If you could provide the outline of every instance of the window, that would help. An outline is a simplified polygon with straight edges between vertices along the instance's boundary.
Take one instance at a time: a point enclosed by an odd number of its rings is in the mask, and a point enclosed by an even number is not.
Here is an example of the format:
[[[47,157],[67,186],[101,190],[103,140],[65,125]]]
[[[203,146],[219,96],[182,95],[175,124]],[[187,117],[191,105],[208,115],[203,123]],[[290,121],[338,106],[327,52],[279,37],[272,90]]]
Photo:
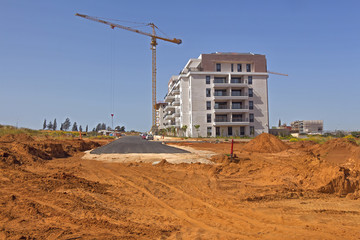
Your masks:
[[[210,88],[206,88],[206,97],[211,97],[211,89]]]
[[[228,127],[228,136],[232,136],[232,127]]]
[[[251,85],[252,85],[252,76],[248,76],[248,84]]]
[[[249,101],[249,109],[252,110],[253,110],[254,106],[253,105],[253,101]]]
[[[214,95],[217,96],[227,96],[226,90],[215,90]]]
[[[227,83],[226,80],[226,78],[224,77],[215,77],[214,79],[214,83]]]
[[[216,127],[216,136],[220,136],[220,127]]]
[[[215,115],[215,122],[228,122],[227,117],[227,115]]]
[[[249,87],[248,92],[249,97],[253,97],[253,90],[254,89],[250,88]]]
[[[250,126],[250,135],[254,135],[255,133],[255,131],[254,126]]]
[[[246,64],[246,70],[247,72],[251,72],[251,64]]]
[[[210,76],[206,76],[206,84],[210,84]]]
[[[211,114],[207,114],[207,123],[211,123]]]
[[[246,70],[247,72],[251,72],[251,64],[246,64]]]
[[[240,127],[240,135],[243,136],[245,135],[245,127]]]
[[[243,122],[243,118],[242,114],[233,114],[232,117],[232,122]]]
[[[219,72],[221,71],[221,64],[220,63],[216,63],[216,71]]]
[[[249,120],[250,122],[254,122],[254,114],[250,113],[249,116]]]
[[[227,103],[225,102],[215,102],[215,104],[214,108],[217,109],[227,109]]]
[[[237,70],[238,72],[242,72],[242,65],[241,64],[237,64]]]
[[[234,70],[234,66],[235,65],[231,64],[231,72],[235,71]]]
[[[206,103],[206,110],[211,110],[211,103],[212,102],[208,101]]]
[[[241,78],[231,78],[231,83],[242,83]]]
[[[232,89],[231,96],[241,96],[241,90],[233,90]]]
[[[211,137],[212,133],[212,127],[207,127],[207,136],[210,137]]]
[[[242,102],[232,102],[232,109],[242,109]]]

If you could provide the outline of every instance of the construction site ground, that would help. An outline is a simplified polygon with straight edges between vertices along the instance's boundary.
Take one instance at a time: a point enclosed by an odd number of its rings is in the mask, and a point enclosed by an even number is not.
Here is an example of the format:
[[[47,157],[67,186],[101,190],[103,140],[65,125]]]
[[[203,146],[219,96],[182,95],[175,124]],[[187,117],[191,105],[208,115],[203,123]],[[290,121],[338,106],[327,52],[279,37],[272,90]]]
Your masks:
[[[118,155],[103,159],[87,159],[88,154],[84,152],[109,142],[109,140],[62,140],[39,138],[35,139],[26,135],[9,135],[0,137],[0,239],[360,239],[360,147],[349,139],[334,139],[321,145],[311,142],[285,143],[270,135],[263,134],[247,143],[234,143],[235,158],[229,157],[230,143],[183,142],[170,144],[189,150],[193,154],[192,159],[203,158],[210,162],[202,163],[171,162],[171,157],[164,155],[154,155],[147,161],[138,160],[144,155],[133,156],[125,161],[125,155]]]

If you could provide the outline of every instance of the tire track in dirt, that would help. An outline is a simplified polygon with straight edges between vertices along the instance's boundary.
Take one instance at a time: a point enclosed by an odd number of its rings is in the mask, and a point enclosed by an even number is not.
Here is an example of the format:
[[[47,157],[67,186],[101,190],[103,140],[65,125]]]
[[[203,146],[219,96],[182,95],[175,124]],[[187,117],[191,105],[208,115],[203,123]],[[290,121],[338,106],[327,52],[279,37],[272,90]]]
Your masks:
[[[239,220],[244,224],[244,223],[248,225],[248,229],[253,229],[257,224],[258,226],[258,222],[255,223],[248,218],[246,220],[244,215],[240,215],[230,212],[223,210],[212,205],[200,199],[194,197],[177,188],[170,185],[161,181],[155,179],[148,176],[145,177],[144,174],[139,172],[135,170],[129,170],[135,172],[142,176],[144,178],[148,179],[148,180],[165,186],[177,193],[186,197],[200,204],[205,206],[210,209],[214,211],[230,217],[235,218]],[[250,221],[252,222],[254,223],[250,223]]]
[[[268,219],[264,218],[264,215],[259,216],[257,213],[253,212],[251,213],[251,217],[247,217],[223,210],[212,205],[200,199],[194,197],[177,188],[170,185],[164,182],[160,181],[148,176],[144,176],[144,173],[137,171],[133,169],[128,170],[138,174],[132,174],[131,176],[139,175],[143,178],[147,179],[151,182],[157,183],[163,185],[177,193],[186,197],[191,200],[195,201],[201,205],[205,206],[214,211],[229,217],[229,221],[234,224],[232,220],[235,219],[239,220],[242,223],[236,227],[244,227],[244,223],[248,225],[244,230],[251,232],[256,232],[255,228],[259,229],[259,231],[264,232],[270,231],[276,227],[279,231],[280,229],[284,232],[291,232],[291,226],[286,227],[280,226],[276,223],[274,223],[274,219]],[[248,215],[250,214],[249,210],[247,213],[243,213]]]
[[[248,210],[245,214],[250,215],[245,220],[242,216],[217,208],[212,205],[201,200],[193,197],[179,189],[161,181],[155,179],[148,176],[144,176],[144,172],[137,171],[132,169],[127,169],[126,173],[127,177],[132,177],[136,176],[147,179],[150,183],[152,182],[163,185],[168,188],[181,195],[193,200],[213,210],[223,214],[229,216],[228,224],[235,225],[238,229],[245,222],[248,226],[248,231],[245,229],[243,229],[245,232],[254,233],[253,236],[242,233],[240,233],[248,239],[253,238],[258,239],[260,231],[263,234],[267,234],[271,233],[275,229],[280,230],[285,234],[292,234],[294,230],[293,226],[288,221],[287,225],[283,226],[279,223],[273,222],[277,220],[272,217],[270,218],[264,216],[264,214],[260,214],[251,209]],[[308,229],[306,230],[301,230],[302,235],[309,237],[314,237],[319,230],[313,231]],[[172,209],[176,210],[166,203],[155,196],[144,186],[142,189],[148,192],[147,197],[149,194],[159,201],[160,201]],[[337,239],[334,236],[325,232],[321,231],[323,234],[327,235],[328,239]],[[213,227],[201,222],[203,220],[195,219],[193,220],[197,221],[211,228],[211,230],[215,228]],[[241,223],[234,223],[231,218],[240,219]],[[129,179],[123,177],[119,177],[122,179],[131,183],[136,184]],[[185,211],[177,210],[175,211],[179,211],[189,218],[194,219],[187,215]],[[120,176],[116,175],[112,169],[107,169],[107,171],[110,171],[114,176],[118,177]],[[222,235],[224,231],[220,229],[217,229]],[[217,218],[224,220],[221,215]],[[253,226],[255,228],[250,228]],[[174,215],[179,216],[173,213]]]
[[[130,180],[127,179],[116,174],[110,169],[105,169],[104,167],[104,169],[116,178],[130,186],[145,194],[148,197],[155,202],[160,206],[168,211],[175,216],[188,222],[201,229],[203,229],[213,233],[221,234],[221,236],[225,236],[232,237],[237,239],[241,238],[252,239],[257,239],[254,237],[252,237],[245,234],[239,234],[228,232],[215,228],[204,223],[187,215],[184,211],[175,209],[166,203],[155,196],[148,190],[145,188],[138,185]]]

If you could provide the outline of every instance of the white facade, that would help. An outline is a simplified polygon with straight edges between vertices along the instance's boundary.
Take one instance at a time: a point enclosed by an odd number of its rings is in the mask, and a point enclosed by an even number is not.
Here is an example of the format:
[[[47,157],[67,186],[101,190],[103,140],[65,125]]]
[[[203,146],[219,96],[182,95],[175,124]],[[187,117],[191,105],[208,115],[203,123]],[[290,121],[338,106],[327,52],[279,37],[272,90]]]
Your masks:
[[[299,131],[299,133],[312,134],[322,134],[323,130],[323,120],[300,120],[302,121],[297,121],[291,122],[291,124],[292,130]]]
[[[264,55],[232,53],[216,53],[214,54],[203,54],[197,59],[190,59],[180,74],[171,78],[168,87],[168,92],[165,98],[166,105],[163,112],[163,117],[159,122],[159,128],[175,128],[178,134],[193,137],[202,136],[200,137],[233,136],[255,136],[268,131],[268,101],[267,84],[268,74],[266,68],[266,60]],[[184,126],[187,126],[186,132]]]

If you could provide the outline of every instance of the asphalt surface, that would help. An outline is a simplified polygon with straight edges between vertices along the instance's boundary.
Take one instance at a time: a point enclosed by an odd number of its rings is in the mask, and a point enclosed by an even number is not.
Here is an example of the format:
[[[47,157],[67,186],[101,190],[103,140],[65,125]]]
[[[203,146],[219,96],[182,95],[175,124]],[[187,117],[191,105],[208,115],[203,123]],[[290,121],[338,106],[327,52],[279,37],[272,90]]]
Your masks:
[[[97,148],[90,152],[92,154],[100,154],[121,153],[189,153],[189,152],[181,149],[165,145],[160,142],[150,141],[142,139],[140,136],[125,136],[108,144],[104,146]]]

